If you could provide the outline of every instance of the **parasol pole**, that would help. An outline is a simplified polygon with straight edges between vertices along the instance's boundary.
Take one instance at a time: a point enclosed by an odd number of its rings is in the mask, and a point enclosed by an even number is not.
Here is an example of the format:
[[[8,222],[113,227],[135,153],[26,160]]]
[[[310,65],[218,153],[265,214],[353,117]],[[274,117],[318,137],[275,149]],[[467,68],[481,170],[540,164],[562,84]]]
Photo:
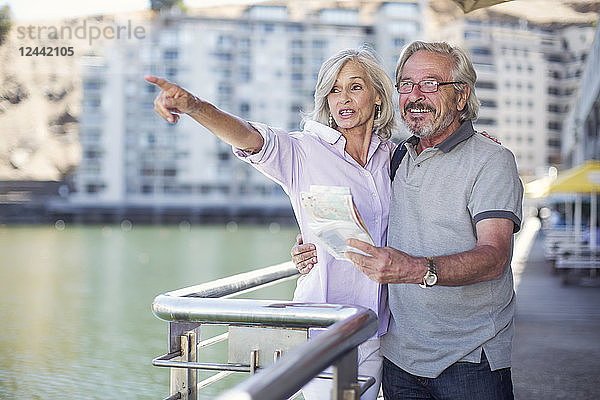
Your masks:
[[[593,254],[596,250],[596,238],[597,232],[596,228],[597,222],[597,201],[596,190],[592,189],[590,196],[590,236],[589,247]]]
[[[573,214],[572,199],[572,195],[569,195],[569,196],[565,198],[565,225],[567,230],[574,229],[573,226]]]
[[[575,210],[575,232],[578,236],[581,232],[582,209],[582,202],[581,195],[580,193],[576,193]]]

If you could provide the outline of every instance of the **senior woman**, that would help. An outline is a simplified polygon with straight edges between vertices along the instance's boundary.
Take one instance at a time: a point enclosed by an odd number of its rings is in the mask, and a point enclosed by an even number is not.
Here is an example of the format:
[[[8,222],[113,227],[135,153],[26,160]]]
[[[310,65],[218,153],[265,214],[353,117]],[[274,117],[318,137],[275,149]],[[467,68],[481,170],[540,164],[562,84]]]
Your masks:
[[[308,227],[309,219],[301,206],[300,193],[309,191],[311,185],[348,186],[356,206],[377,246],[385,246],[386,242],[390,191],[389,162],[394,146],[389,140],[395,124],[394,108],[392,100],[393,83],[371,52],[365,49],[347,49],[339,52],[324,62],[320,69],[314,95],[314,110],[303,117],[301,132],[289,132],[260,123],[248,122],[219,109],[206,101],[199,99],[176,84],[154,76],[147,76],[146,80],[162,89],[155,101],[155,111],[168,122],[176,123],[182,114],[187,114],[233,148],[235,154],[281,185],[290,198],[302,235],[308,241],[314,240]],[[379,352],[379,338],[387,329],[389,315],[385,288],[371,280],[348,261],[336,259],[324,249],[318,248],[318,261],[310,272],[300,277],[294,295],[295,301],[360,305],[371,309],[379,315],[379,333],[360,346],[358,352],[359,374],[376,377],[376,382],[360,399],[376,399],[381,379],[382,358]],[[315,379],[302,390],[308,400],[328,399],[332,382]]]

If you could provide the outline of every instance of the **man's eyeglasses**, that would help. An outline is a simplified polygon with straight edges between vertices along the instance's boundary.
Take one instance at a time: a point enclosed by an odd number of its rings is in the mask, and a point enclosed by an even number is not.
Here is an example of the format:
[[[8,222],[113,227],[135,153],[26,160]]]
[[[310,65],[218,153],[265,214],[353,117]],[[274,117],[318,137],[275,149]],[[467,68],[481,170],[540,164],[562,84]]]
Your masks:
[[[463,84],[463,82],[454,81],[448,82],[438,82],[435,80],[423,80],[417,83],[409,81],[403,81],[399,82],[396,86],[397,90],[400,94],[407,94],[412,92],[415,85],[418,86],[420,91],[424,93],[432,93],[437,92],[440,86],[452,84]]]

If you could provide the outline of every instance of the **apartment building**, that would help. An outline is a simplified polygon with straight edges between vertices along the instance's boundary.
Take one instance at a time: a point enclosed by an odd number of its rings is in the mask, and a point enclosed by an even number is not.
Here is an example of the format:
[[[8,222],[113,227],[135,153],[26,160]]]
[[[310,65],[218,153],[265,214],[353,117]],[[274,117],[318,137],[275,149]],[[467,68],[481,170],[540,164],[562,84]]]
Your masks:
[[[600,32],[597,28],[592,48],[588,54],[586,67],[581,78],[581,84],[568,115],[562,127],[562,157],[566,168],[578,166],[591,159],[600,160],[600,154]]]
[[[236,17],[210,17],[201,15],[165,14],[144,22],[147,34],[143,41],[113,43],[86,57],[82,68],[83,100],[80,133],[83,157],[75,179],[76,192],[69,199],[71,206],[83,210],[88,208],[119,209],[125,215],[131,210],[152,210],[159,214],[175,208],[201,214],[291,214],[290,203],[281,187],[234,157],[230,149],[189,118],[182,118],[177,125],[170,125],[154,114],[152,102],[158,91],[143,80],[143,74],[159,75],[175,81],[194,93],[243,118],[293,130],[298,130],[302,112],[312,110],[314,86],[321,63],[340,48],[368,45],[376,50],[389,73],[393,76],[397,60],[405,44],[416,39],[446,40],[463,46],[469,51],[478,74],[476,90],[481,103],[480,116],[474,127],[496,137],[515,154],[519,170],[525,181],[544,174],[549,166],[560,166],[564,157],[575,158],[561,151],[561,136],[581,79],[594,34],[594,28],[586,25],[534,25],[523,19],[501,16],[476,19],[468,15],[426,34],[427,0],[383,2],[370,10],[366,19],[364,8],[316,8],[308,10],[301,18],[291,12],[291,5],[252,6]]]
[[[476,92],[481,102],[480,117],[475,123],[476,130],[483,130],[496,137],[515,154],[520,174],[527,179],[543,174],[549,166],[561,165],[561,127],[576,92],[593,38],[593,28],[589,26],[556,27],[532,26],[525,20],[503,19],[482,21],[465,19],[460,23],[445,27],[436,33],[436,37],[453,41],[463,46],[470,52],[478,77]]]
[[[81,210],[92,209],[118,210],[124,216],[135,210],[153,210],[158,213],[179,209],[198,213],[255,214],[259,213],[291,214],[290,203],[281,187],[233,156],[231,149],[189,118],[182,118],[177,125],[169,125],[154,113],[152,104],[158,90],[143,80],[145,73],[162,76],[180,84],[195,94],[247,120],[259,121],[290,130],[298,130],[302,112],[312,110],[314,87],[321,63],[339,49],[367,45],[378,51],[391,75],[403,46],[411,40],[423,37],[423,1],[383,4],[375,13],[372,24],[362,23],[358,9],[322,9],[307,15],[300,21],[290,18],[286,6],[251,6],[239,18],[214,18],[168,14],[146,23],[146,39],[132,43],[122,43],[101,49],[85,58],[82,73],[84,91],[80,129],[82,160],[75,178],[76,192],[70,196],[71,206]]]

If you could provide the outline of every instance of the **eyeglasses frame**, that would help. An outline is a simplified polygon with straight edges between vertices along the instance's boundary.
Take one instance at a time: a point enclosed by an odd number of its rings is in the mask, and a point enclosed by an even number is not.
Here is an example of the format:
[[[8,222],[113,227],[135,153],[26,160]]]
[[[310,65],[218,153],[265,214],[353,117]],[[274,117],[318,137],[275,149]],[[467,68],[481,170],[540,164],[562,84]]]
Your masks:
[[[416,83],[411,81],[400,81],[395,85],[396,89],[399,94],[411,94],[414,89],[417,85],[422,93],[435,93],[439,91],[439,87],[442,86],[452,84],[464,84],[464,82],[456,81],[438,82],[434,79],[424,79]],[[432,81],[437,83],[435,91],[423,91],[421,88],[421,83],[426,81]],[[411,90],[407,92],[400,92],[400,83],[411,83]]]

